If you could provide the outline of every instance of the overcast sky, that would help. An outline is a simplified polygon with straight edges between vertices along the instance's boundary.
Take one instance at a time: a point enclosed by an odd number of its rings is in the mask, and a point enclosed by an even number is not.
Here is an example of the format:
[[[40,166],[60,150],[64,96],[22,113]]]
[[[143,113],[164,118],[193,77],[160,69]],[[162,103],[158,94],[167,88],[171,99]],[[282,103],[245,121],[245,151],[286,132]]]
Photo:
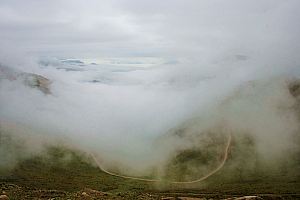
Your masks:
[[[18,0],[0,0],[0,40],[2,48],[14,48],[34,55],[87,58],[108,57],[155,57],[173,60],[206,58],[227,52],[234,54],[249,54],[285,48],[289,52],[299,51],[300,19],[300,0],[232,0],[228,1],[222,0],[183,0],[153,0],[149,1],[133,0],[114,0],[110,1],[90,0],[28,0],[24,1]]]

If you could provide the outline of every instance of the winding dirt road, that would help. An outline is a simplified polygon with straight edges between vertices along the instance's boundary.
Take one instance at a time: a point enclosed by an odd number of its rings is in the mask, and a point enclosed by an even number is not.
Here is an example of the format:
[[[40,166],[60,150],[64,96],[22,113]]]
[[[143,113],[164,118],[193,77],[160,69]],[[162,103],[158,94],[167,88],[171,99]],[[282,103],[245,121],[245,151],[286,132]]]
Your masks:
[[[90,153],[90,154],[94,161],[97,165],[99,169],[109,175],[126,179],[149,182],[163,182],[173,184],[191,184],[203,181],[205,180],[216,173],[217,172],[223,167],[228,157],[229,151],[232,141],[232,136],[230,133],[228,136],[226,147],[224,151],[223,158],[219,165],[213,170],[204,176],[200,178],[194,180],[186,181],[168,181],[160,179],[141,178],[141,177],[128,176],[111,172],[103,167],[95,155],[96,154]],[[9,127],[17,128],[18,126],[13,123],[5,122],[6,121],[1,121],[0,126],[1,128],[1,125],[5,125]]]
[[[109,175],[126,179],[149,182],[166,182],[172,184],[191,184],[200,182],[205,180],[217,172],[223,167],[225,163],[228,158],[229,150],[231,145],[232,139],[232,135],[230,134],[229,133],[228,138],[226,148],[225,147],[223,158],[219,165],[213,170],[204,176],[200,178],[194,180],[186,181],[167,181],[160,179],[153,179],[136,177],[132,176],[128,176],[111,172],[104,168],[93,153],[91,156],[101,171],[102,171]]]

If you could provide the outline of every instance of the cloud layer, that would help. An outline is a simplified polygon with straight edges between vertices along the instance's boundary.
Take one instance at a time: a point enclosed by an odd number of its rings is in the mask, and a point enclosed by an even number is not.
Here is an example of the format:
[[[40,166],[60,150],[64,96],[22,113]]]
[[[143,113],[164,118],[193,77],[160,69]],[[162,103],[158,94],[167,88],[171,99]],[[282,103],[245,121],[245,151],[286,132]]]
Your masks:
[[[26,1],[1,0],[0,5],[0,60],[1,66],[17,73],[26,72],[40,74],[51,80],[51,95],[46,95],[23,84],[22,80],[11,81],[8,77],[0,79],[0,120],[18,123],[31,127],[41,134],[48,134],[68,137],[81,147],[108,155],[115,159],[120,159],[134,168],[145,168],[168,155],[168,150],[156,149],[154,143],[161,135],[191,119],[198,118],[205,119],[198,124],[206,128],[206,121],[213,126],[225,117],[232,129],[247,129],[265,142],[270,135],[275,137],[274,141],[282,141],[282,129],[292,125],[287,134],[292,134],[296,129],[293,114],[290,120],[284,120],[280,123],[277,107],[286,99],[284,106],[289,106],[294,103],[284,89],[287,80],[299,76],[300,29],[298,8],[300,3],[296,0],[278,1],[153,1],[145,2],[132,0],[120,1]],[[246,93],[227,103],[228,98],[236,95],[237,91],[252,83],[259,85],[246,90]],[[108,60],[111,62],[97,64],[74,62],[74,58],[85,60]],[[273,116],[267,121],[268,127],[261,123],[262,116]],[[139,62],[148,64],[152,67],[140,67]],[[279,126],[271,127],[272,122]]]

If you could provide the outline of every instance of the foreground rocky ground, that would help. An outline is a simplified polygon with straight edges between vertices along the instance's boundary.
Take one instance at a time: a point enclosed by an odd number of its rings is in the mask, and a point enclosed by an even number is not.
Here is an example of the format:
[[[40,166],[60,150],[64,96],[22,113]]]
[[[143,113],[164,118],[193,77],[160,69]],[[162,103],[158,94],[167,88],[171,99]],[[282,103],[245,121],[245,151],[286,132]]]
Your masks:
[[[14,199],[18,199],[53,200],[58,199],[80,200],[109,199],[116,199],[114,200],[123,199],[130,199],[159,200],[197,200],[216,199],[239,200],[266,199],[266,200],[289,199],[299,199],[300,195],[294,194],[283,194],[279,195],[271,194],[250,195],[246,196],[232,195],[210,194],[192,193],[190,194],[188,190],[179,192],[154,192],[154,191],[142,193],[134,195],[126,193],[121,193],[115,194],[107,192],[103,192],[95,190],[88,188],[83,189],[76,192],[69,192],[61,190],[56,190],[36,189],[25,187],[21,187],[14,184],[4,183],[2,181],[1,186],[2,193],[0,196],[0,200]]]

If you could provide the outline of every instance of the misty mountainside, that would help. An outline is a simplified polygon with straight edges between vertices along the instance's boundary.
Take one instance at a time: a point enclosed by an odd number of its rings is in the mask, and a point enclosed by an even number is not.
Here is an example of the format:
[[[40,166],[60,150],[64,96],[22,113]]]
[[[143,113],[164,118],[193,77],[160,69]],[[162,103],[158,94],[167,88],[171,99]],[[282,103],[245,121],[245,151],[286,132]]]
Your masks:
[[[260,196],[264,199],[292,199],[297,198],[296,194],[299,194],[300,179],[299,172],[300,162],[292,159],[299,158],[299,152],[289,152],[286,156],[270,163],[265,161],[258,156],[255,147],[255,142],[249,137],[245,136],[235,137],[231,147],[230,155],[224,167],[220,171],[203,182],[190,185],[175,185],[164,182],[154,184],[141,181],[129,180],[109,175],[100,170],[89,155],[79,150],[62,145],[58,146],[49,146],[43,147],[40,153],[33,152],[24,157],[24,143],[9,136],[1,129],[1,147],[11,154],[0,155],[3,162],[13,158],[16,159],[12,165],[0,166],[0,185],[2,190],[12,199],[31,199],[35,198],[44,199],[54,198],[59,199],[160,199],[166,196],[174,196],[174,192],[180,196],[218,199],[222,199],[230,197],[237,197],[245,195],[256,195]],[[165,176],[174,180],[183,180],[203,175],[203,166],[207,167],[207,163],[221,158],[215,151],[204,151],[191,149],[175,152],[173,158],[168,162]],[[222,143],[223,139],[215,135],[209,144],[223,147]]]
[[[300,142],[299,129],[284,136],[289,138],[287,143],[282,146],[278,147],[279,143],[273,138],[267,138],[263,140],[252,132],[260,131],[260,129],[248,129],[244,127],[244,120],[231,122],[230,113],[227,118],[212,123],[211,118],[196,117],[170,130],[156,140],[154,145],[158,148],[169,148],[169,154],[163,162],[157,163],[144,174],[138,174],[139,177],[152,178],[160,178],[163,182],[153,184],[141,181],[129,180],[107,174],[100,170],[87,151],[73,144],[67,140],[49,140],[46,136],[36,135],[16,124],[0,123],[0,150],[1,154],[0,175],[1,188],[13,199],[31,198],[38,197],[42,199],[52,198],[71,199],[126,199],[158,199],[166,195],[170,196],[170,190],[189,196],[188,191],[198,194],[198,197],[211,197],[217,199],[232,195],[240,196],[245,195],[274,194],[274,198],[293,199],[300,191]],[[286,112],[291,113],[297,120],[299,126],[300,111],[300,84],[298,80],[291,80],[285,84],[284,90],[291,98],[275,106],[277,110],[274,114],[283,114],[284,118],[279,117],[280,121],[290,117]],[[226,113],[228,108],[235,107],[235,103],[245,99],[252,101],[252,93],[259,99],[257,92],[251,89],[262,86],[251,83],[236,90],[235,94],[229,96],[219,108],[222,112]],[[167,181],[185,181],[194,180],[202,177],[214,170],[220,163],[223,157],[229,135],[232,136],[227,160],[220,170],[202,182],[192,184],[174,185]],[[263,84],[262,90],[258,90],[263,102],[267,90],[277,91],[272,84]],[[126,173],[122,166],[122,162],[117,162],[117,166],[111,166],[111,170],[117,173]],[[249,117],[247,123],[259,125],[253,118]],[[39,89],[40,84],[31,89]],[[268,106],[263,103],[261,109]],[[277,122],[276,116],[271,122]],[[264,123],[269,123],[265,118]],[[265,85],[271,87],[265,89]],[[262,131],[270,131],[268,128]],[[249,115],[252,113],[246,110]],[[34,151],[31,146],[35,146]]]
[[[273,86],[266,84],[271,88],[264,88],[265,85],[256,92],[253,88],[260,88],[261,84],[250,83],[238,89],[233,95],[228,97],[221,105],[219,109],[226,112],[236,106],[239,110],[238,116],[232,122],[232,116],[228,115],[223,116],[216,122],[211,122],[214,118],[205,119],[202,117],[192,119],[173,129],[158,140],[158,144],[164,146],[177,143],[173,141],[183,140],[186,145],[176,148],[169,158],[169,162],[165,166],[165,176],[175,178],[182,180],[194,180],[208,173],[218,166],[224,156],[225,147],[229,136],[233,137],[230,145],[229,156],[223,169],[214,176],[208,179],[208,181],[212,180],[229,182],[262,181],[268,178],[293,182],[299,182],[300,178],[300,137],[299,133],[300,117],[300,81],[295,79],[286,82],[284,90],[288,95],[288,99],[281,99],[278,105],[267,99],[267,104],[261,103],[265,101],[263,96],[268,93],[268,90],[273,90]],[[277,132],[282,136],[282,141],[277,141],[267,132],[272,131],[276,132],[277,122],[281,128],[283,123],[289,123],[296,128],[289,133],[289,126]],[[254,111],[250,111],[248,108],[241,108],[240,106],[247,106],[247,101],[251,102],[261,100],[257,102],[257,108],[253,106]],[[266,109],[267,115],[261,118],[255,114],[252,116],[253,112],[260,112],[261,109]],[[258,137],[266,133],[267,138],[260,138]],[[270,108],[273,112],[267,111]],[[262,127],[251,127],[251,125],[256,126]]]
[[[215,108],[213,116],[196,116],[170,129],[167,133],[160,136],[151,144],[157,149],[166,149],[166,155],[163,160],[151,166],[144,175],[166,179],[164,180],[183,181],[200,178],[211,171],[218,166],[224,154],[229,135],[232,135],[232,139],[230,151],[229,160],[237,159],[232,166],[232,170],[239,171],[239,176],[231,179],[243,179],[243,173],[250,172],[254,174],[262,170],[260,165],[276,166],[277,169],[286,167],[290,167],[298,163],[299,146],[300,90],[300,81],[296,79],[288,80],[273,80],[262,82],[248,82],[238,88],[230,95],[229,95]],[[20,71],[7,68],[1,65],[1,79],[20,83],[30,88],[39,90],[46,94],[52,95],[51,86],[52,81],[46,77],[32,73],[25,73]],[[21,152],[14,154],[17,149],[25,149],[15,145],[6,145],[3,142],[2,149],[11,149],[9,154],[3,157],[14,161],[17,154],[22,155]],[[15,129],[11,127],[18,127],[18,124],[6,125],[7,122],[2,122],[2,132],[9,131],[16,135],[20,134],[22,127]],[[112,161],[120,166],[113,166],[113,169],[122,173],[125,167],[124,163]],[[84,63],[79,60],[63,60],[62,62],[71,65],[81,65]],[[240,165],[244,165],[249,171],[245,172],[239,169]],[[260,119],[256,114],[261,111],[264,116]],[[294,173],[298,168],[292,168],[288,172]],[[3,132],[2,140],[5,141],[6,136]],[[277,134],[274,139],[270,135],[274,133]],[[52,63],[44,64],[45,66],[52,65],[56,66]],[[26,131],[25,135],[30,132],[30,128]],[[281,141],[277,141],[279,137],[283,137]],[[293,126],[293,129],[289,130],[289,126]],[[237,156],[230,158],[234,153]],[[127,174],[133,171],[128,169]],[[279,167],[279,164],[283,164],[283,167]],[[250,105],[250,110],[246,107]],[[39,139],[41,144],[43,139]],[[238,112],[234,111],[238,108]],[[10,136],[8,140],[12,140]],[[3,150],[3,154],[7,153]]]
[[[300,199],[300,0],[231,0],[226,1],[200,0],[187,1],[177,0],[153,0],[149,1],[129,0],[98,1],[66,0],[0,0],[0,200],[23,199],[67,200],[80,199],[84,200],[99,199],[207,200]]]

